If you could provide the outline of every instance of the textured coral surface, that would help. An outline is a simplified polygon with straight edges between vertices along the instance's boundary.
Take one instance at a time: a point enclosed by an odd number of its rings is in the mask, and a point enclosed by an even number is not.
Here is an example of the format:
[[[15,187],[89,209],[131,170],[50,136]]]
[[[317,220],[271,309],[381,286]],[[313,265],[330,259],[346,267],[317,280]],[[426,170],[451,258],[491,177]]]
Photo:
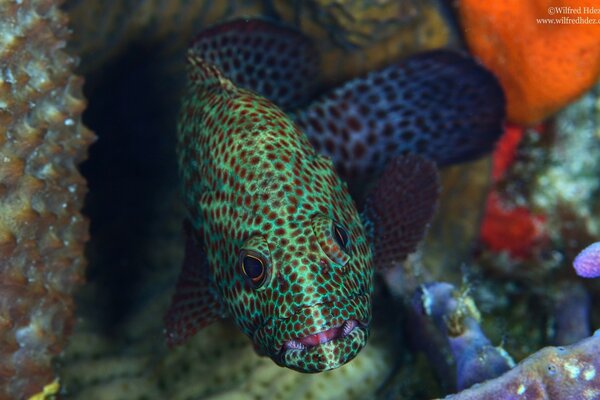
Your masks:
[[[175,186],[172,135],[181,86],[185,45],[193,33],[227,17],[262,14],[294,24],[317,41],[321,52],[323,80],[334,82],[394,61],[396,57],[438,44],[448,45],[448,28],[434,4],[439,2],[323,0],[297,1],[223,1],[139,0],[95,2],[72,0],[66,6],[75,19],[73,48],[81,50],[83,71],[91,73],[91,110],[86,116],[101,138],[88,165],[91,193],[88,211],[92,217],[91,280],[78,302],[82,322],[62,360],[60,374],[64,398],[95,399],[213,398],[217,399],[266,398],[296,399],[341,398],[423,399],[451,394],[457,365],[446,345],[434,348],[440,358],[428,360],[407,337],[417,335],[404,302],[421,283],[444,279],[471,296],[481,314],[482,329],[493,346],[501,345],[518,362],[549,343],[571,343],[587,329],[600,323],[599,311],[588,305],[599,302],[600,282],[577,282],[568,257],[598,238],[598,124],[599,106],[597,90],[548,123],[550,135],[523,134],[522,144],[513,144],[497,188],[510,208],[522,207],[545,216],[548,239],[541,250],[524,241],[510,239],[532,255],[524,261],[511,259],[510,252],[483,250],[485,257],[473,260],[472,255],[489,180],[489,159],[443,170],[443,193],[437,217],[421,250],[410,258],[386,289],[380,282],[373,315],[392,322],[376,325],[368,345],[352,363],[331,373],[306,376],[282,369],[254,353],[249,342],[229,324],[217,324],[199,333],[190,344],[168,353],[163,343],[161,320],[182,258],[181,211]],[[535,366],[557,365],[557,383],[584,383],[573,390],[585,389],[585,374],[596,360],[585,359],[576,381],[569,376],[578,372],[572,365],[598,346],[578,345],[564,355],[567,364],[543,350]],[[505,241],[514,221],[508,218],[498,224],[493,239]],[[467,393],[471,398],[485,399],[489,389],[486,383]],[[512,37],[519,37],[524,16],[519,14],[507,28],[517,29]],[[503,385],[514,392],[536,390],[535,378],[530,386]],[[509,375],[518,380],[531,375],[521,366]],[[538,57],[528,46],[523,56]],[[555,384],[539,375],[548,389]],[[545,61],[535,63],[536,71],[541,71]],[[402,10],[407,14],[399,19],[394,10]]]
[[[86,155],[87,146],[94,136],[80,124],[80,116],[85,106],[81,92],[82,80],[71,73],[76,61],[63,51],[68,34],[65,16],[52,1],[22,1],[0,3],[0,58],[1,62],[0,93],[0,399],[18,399],[30,396],[55,379],[50,364],[52,357],[60,352],[73,322],[72,290],[83,281],[83,245],[87,237],[87,221],[79,214],[87,186],[75,167]]]
[[[536,400],[564,400],[571,399],[592,400],[600,398],[600,334],[598,330],[595,335],[571,346],[563,347],[547,347],[530,356],[516,367],[498,378],[473,387],[458,394],[446,397],[447,400],[472,400],[487,399],[494,400],[513,399]]]
[[[262,16],[268,19],[281,20],[300,29],[317,42],[323,58],[321,72],[325,81],[338,83],[371,70],[387,65],[390,61],[418,51],[456,44],[457,39],[445,22],[445,16],[435,0],[417,1],[412,0],[342,1],[321,0],[301,1],[227,0],[220,1],[206,0],[183,1],[179,0],[112,0],[97,2],[78,0],[66,0],[65,7],[71,17],[75,36],[70,45],[74,51],[82,57],[82,70],[88,72],[93,71],[133,46],[150,44],[155,55],[168,53],[174,55],[174,62],[181,61],[179,68],[183,71],[182,65],[184,51],[194,34],[213,24],[238,17]]]

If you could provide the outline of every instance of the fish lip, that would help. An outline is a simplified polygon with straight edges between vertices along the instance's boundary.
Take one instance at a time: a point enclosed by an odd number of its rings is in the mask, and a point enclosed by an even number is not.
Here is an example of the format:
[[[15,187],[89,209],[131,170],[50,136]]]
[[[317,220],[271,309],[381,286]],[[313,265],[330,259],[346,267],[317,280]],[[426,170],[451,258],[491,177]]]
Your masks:
[[[268,356],[277,362],[282,360],[287,353],[284,346],[285,342],[295,338],[286,334],[279,338],[278,330],[281,326],[281,324],[298,314],[299,310],[306,309],[311,309],[318,306],[328,305],[337,303],[344,304],[352,304],[356,311],[350,313],[347,318],[331,318],[329,322],[338,326],[348,319],[353,319],[360,322],[360,330],[368,335],[371,318],[371,297],[370,293],[358,292],[351,296],[345,297],[331,297],[317,303],[305,306],[301,308],[289,317],[284,318],[272,317],[252,333],[252,339],[259,354]],[[317,333],[316,329],[310,329],[310,335]],[[314,346],[310,350],[320,349],[323,346]],[[326,343],[319,343],[322,345],[334,342],[330,341]],[[367,304],[364,308],[358,305]]]
[[[365,329],[369,325],[365,322],[353,318],[349,318],[336,325],[329,328],[300,338],[296,338],[284,341],[277,354],[281,357],[287,352],[292,350],[309,351],[327,343],[345,339],[347,337],[356,329]],[[307,343],[308,338],[311,341],[318,340],[318,343]],[[325,339],[319,336],[325,334]],[[332,336],[328,337],[330,333]]]
[[[370,304],[370,295],[361,291],[362,292],[357,292],[352,295],[345,297],[340,297],[338,296],[326,298],[314,304],[299,307],[294,313],[284,320],[288,320],[298,314],[303,309],[310,309],[321,306],[328,306],[336,303],[347,304],[360,300],[364,301],[368,300]],[[370,306],[368,314],[363,316],[367,320],[362,320],[359,315],[355,314],[348,317],[347,319],[353,319],[361,322],[362,326],[368,328],[370,321]],[[286,342],[293,338],[289,337],[279,343],[275,343],[271,346],[271,350],[278,353],[283,347],[285,342]],[[331,326],[327,329],[342,325],[346,319],[342,320],[338,318],[339,322],[335,325]],[[279,323],[284,319],[278,319]],[[310,334],[315,334],[320,332],[314,332]]]

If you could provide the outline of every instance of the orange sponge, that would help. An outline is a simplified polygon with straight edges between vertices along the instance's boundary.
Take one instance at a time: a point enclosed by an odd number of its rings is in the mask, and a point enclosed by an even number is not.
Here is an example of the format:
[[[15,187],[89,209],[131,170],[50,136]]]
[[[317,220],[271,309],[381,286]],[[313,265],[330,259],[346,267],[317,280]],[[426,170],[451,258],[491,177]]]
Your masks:
[[[505,0],[499,1],[459,0],[459,13],[467,42],[472,53],[497,75],[506,93],[508,118],[512,122],[529,125],[548,117],[591,87],[600,78],[600,5],[597,0]]]

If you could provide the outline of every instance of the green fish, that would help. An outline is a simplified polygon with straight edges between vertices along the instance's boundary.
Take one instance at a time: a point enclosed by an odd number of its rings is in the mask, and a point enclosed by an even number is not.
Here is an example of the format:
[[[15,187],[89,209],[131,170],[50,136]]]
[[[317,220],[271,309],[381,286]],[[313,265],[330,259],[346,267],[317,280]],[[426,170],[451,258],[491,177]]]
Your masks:
[[[171,306],[165,318],[168,345],[181,344],[200,329],[220,318],[231,317],[240,330],[251,339],[258,353],[270,357],[279,365],[303,372],[319,372],[337,368],[353,359],[367,343],[372,315],[374,269],[383,269],[404,260],[422,238],[434,212],[439,189],[436,164],[417,155],[397,155],[389,159],[365,200],[362,215],[358,210],[345,182],[340,179],[332,159],[316,152],[309,137],[284,111],[267,98],[233,83],[229,76],[247,77],[251,86],[259,84],[276,99],[287,98],[291,104],[302,97],[294,95],[293,81],[303,85],[297,62],[310,52],[304,46],[306,40],[294,31],[259,21],[234,21],[205,32],[188,53],[188,85],[179,120],[177,152],[184,201],[188,212],[186,254]],[[250,69],[234,54],[244,47],[267,50],[260,59],[239,52],[252,63]],[[223,50],[223,59],[214,61],[216,47]],[[221,70],[238,70],[226,77]]]

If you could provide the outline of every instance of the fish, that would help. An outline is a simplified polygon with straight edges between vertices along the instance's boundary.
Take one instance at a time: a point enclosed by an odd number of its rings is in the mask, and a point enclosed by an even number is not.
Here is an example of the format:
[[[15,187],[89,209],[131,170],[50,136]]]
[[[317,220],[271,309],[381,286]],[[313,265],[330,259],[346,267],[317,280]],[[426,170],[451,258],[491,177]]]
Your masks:
[[[201,32],[188,51],[188,85],[183,98],[177,131],[177,157],[183,200],[188,214],[184,227],[186,242],[184,259],[171,304],[165,316],[166,341],[169,346],[182,344],[204,327],[222,318],[230,317],[238,328],[250,338],[258,354],[270,357],[277,364],[300,372],[313,373],[335,369],[354,359],[366,344],[370,333],[375,270],[382,271],[404,260],[420,243],[435,212],[439,191],[439,178],[436,162],[416,153],[400,152],[389,156],[361,203],[361,213],[337,167],[336,151],[325,154],[317,150],[300,123],[302,108],[311,111],[310,98],[316,95],[319,86],[306,82],[305,75],[318,72],[310,43],[303,35],[292,29],[261,20],[234,20]],[[422,138],[441,146],[444,141],[424,131]],[[340,106],[341,118],[352,107],[360,105]],[[461,133],[465,136],[483,133],[478,130]],[[502,124],[501,106],[495,123]],[[488,85],[498,85],[490,73]],[[492,134],[486,134],[490,141],[498,138]],[[439,150],[446,156],[452,152]]]
[[[320,62],[316,47],[306,36],[290,27],[258,19],[250,20],[236,20],[217,25],[198,34],[190,50],[203,55],[206,61],[216,66],[237,85],[251,90],[271,100],[289,114],[305,133],[316,150],[333,161],[339,175],[350,187],[355,196],[364,197],[368,191],[365,182],[374,182],[392,158],[404,154],[419,154],[443,167],[476,159],[491,152],[504,130],[506,101],[503,89],[494,75],[470,55],[453,50],[441,49],[422,52],[329,89],[327,82],[321,82],[318,74]]]

